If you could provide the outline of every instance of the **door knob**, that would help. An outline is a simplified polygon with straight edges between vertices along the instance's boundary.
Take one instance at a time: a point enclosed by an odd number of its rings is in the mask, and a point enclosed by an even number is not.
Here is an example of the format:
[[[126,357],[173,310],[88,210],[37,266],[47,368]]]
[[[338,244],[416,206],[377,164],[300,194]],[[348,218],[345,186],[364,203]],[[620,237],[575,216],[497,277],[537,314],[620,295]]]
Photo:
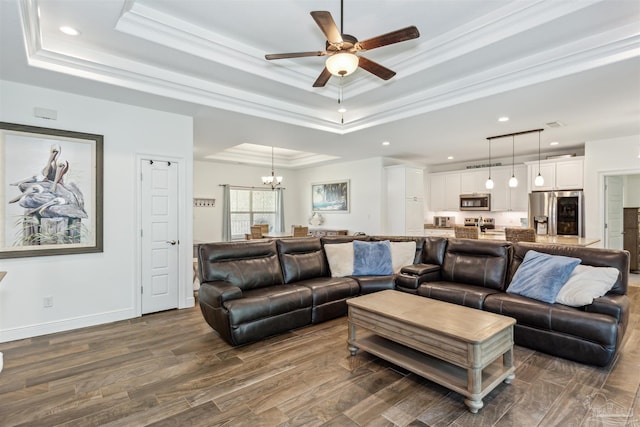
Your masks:
[[[174,240],[171,240],[169,241],[166,242],[172,245],[176,245],[177,242]]]

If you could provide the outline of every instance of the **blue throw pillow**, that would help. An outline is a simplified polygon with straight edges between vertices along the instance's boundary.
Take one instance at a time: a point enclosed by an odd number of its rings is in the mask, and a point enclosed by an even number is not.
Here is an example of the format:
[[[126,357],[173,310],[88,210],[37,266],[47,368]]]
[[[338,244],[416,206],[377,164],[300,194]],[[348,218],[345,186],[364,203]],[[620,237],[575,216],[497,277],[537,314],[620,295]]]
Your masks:
[[[526,254],[524,260],[518,268],[507,290],[508,293],[516,294],[549,303],[555,303],[558,294],[562,286],[566,283],[575,267],[582,261],[578,258],[551,255],[530,250]]]
[[[372,275],[389,275],[393,274],[393,270],[391,254],[391,248],[390,241],[370,242],[365,242],[353,240],[354,260],[354,266],[353,275],[361,276]]]

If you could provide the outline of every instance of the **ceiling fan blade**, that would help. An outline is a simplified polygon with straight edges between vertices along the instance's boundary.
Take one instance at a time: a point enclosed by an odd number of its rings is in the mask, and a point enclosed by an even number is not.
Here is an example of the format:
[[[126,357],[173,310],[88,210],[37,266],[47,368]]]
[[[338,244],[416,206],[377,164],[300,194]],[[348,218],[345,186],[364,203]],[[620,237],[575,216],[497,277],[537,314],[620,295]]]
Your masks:
[[[359,67],[360,67],[369,72],[384,80],[388,80],[397,74],[395,72],[381,65],[362,56],[359,56]]]
[[[270,54],[266,54],[264,59],[271,60],[279,59],[294,58],[303,57],[320,56],[324,56],[328,53],[325,51],[312,51],[308,52],[296,52],[292,53]]]
[[[331,74],[327,68],[325,67],[319,76],[316,80],[313,85],[313,87],[324,87],[328,81],[331,76]]]
[[[406,28],[398,30],[375,37],[356,43],[356,49],[361,51],[364,50],[370,50],[376,48],[413,39],[418,38],[420,34],[418,30],[414,25]]]
[[[336,24],[331,15],[329,11],[312,11],[310,13],[313,18],[324,34],[327,40],[332,44],[339,44],[343,43],[342,36]]]

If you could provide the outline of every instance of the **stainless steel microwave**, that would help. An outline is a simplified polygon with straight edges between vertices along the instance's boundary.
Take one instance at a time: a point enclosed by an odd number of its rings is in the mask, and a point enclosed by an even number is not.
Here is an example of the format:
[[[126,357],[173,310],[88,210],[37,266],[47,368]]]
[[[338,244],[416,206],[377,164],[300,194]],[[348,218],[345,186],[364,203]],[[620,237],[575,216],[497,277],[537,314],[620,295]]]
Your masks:
[[[462,194],[460,196],[459,209],[462,211],[490,211],[491,207],[491,194]]]

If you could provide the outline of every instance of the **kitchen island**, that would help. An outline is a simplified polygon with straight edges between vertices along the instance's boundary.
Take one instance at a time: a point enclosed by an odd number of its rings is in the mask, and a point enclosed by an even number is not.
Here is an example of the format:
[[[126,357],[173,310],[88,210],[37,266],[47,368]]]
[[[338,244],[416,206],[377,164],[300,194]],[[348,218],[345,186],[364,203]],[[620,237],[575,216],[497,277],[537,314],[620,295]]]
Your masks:
[[[538,235],[536,237],[536,243],[565,245],[568,246],[579,246],[583,247],[592,245],[600,241],[600,239],[596,238],[569,236],[560,236]],[[454,232],[452,227],[441,227],[425,226],[425,236],[430,236],[445,237],[449,238],[454,237]],[[479,234],[479,239],[484,240],[506,240],[505,234],[503,228],[497,228],[493,230],[487,230]]]
[[[572,236],[560,236],[536,235],[536,243],[565,245],[570,246],[581,246],[583,247],[592,245],[600,241],[601,239]],[[504,231],[487,231],[480,233],[479,239],[483,240],[506,240]]]

